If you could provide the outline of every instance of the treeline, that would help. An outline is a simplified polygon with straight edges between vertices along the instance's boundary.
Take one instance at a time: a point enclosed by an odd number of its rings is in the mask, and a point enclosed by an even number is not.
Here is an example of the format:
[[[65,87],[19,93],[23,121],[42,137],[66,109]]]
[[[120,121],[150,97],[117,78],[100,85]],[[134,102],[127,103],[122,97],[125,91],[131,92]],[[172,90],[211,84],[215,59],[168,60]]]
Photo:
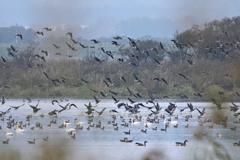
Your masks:
[[[197,26],[193,26],[190,30],[175,35],[174,39],[166,43],[152,40],[135,40],[129,37],[125,37],[124,41],[128,40],[128,45],[114,44],[119,50],[115,53],[101,45],[95,44],[96,50],[92,52],[87,56],[81,59],[60,56],[56,59],[43,54],[36,43],[32,43],[25,47],[25,49],[14,53],[8,57],[2,57],[0,72],[1,72],[0,83],[1,88],[0,93],[7,96],[33,96],[38,97],[75,96],[81,98],[92,98],[94,94],[101,98],[111,98],[112,95],[119,97],[144,98],[149,98],[149,95],[154,94],[156,98],[229,98],[238,97],[239,86],[238,61],[239,54],[238,49],[238,30],[234,30],[233,23],[224,23],[225,28],[221,28],[223,21],[229,20],[234,22],[236,18],[228,19],[227,18],[220,21],[216,21],[206,24],[204,29],[200,30]],[[231,30],[225,25],[233,26]],[[117,43],[122,41],[114,39]],[[235,21],[234,25],[239,25]],[[208,31],[208,34],[203,34]],[[212,29],[210,33],[209,28]]]

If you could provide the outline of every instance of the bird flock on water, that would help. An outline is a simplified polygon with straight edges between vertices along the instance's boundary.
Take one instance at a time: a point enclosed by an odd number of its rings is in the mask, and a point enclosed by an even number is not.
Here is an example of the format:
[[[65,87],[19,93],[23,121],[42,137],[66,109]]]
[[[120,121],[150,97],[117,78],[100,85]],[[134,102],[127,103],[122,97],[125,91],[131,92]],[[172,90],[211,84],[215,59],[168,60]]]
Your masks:
[[[152,126],[152,131],[160,131],[167,132],[167,128],[172,124],[174,128],[178,128],[178,115],[182,116],[187,121],[194,117],[190,114],[183,116],[183,114],[187,109],[189,113],[197,112],[200,126],[204,123],[213,123],[208,127],[212,129],[214,125],[211,118],[204,118],[206,108],[201,109],[194,107],[192,103],[187,103],[186,107],[182,108],[179,108],[180,113],[176,113],[178,106],[174,103],[169,102],[170,105],[162,107],[152,93],[148,94],[149,98],[145,103],[138,100],[142,98],[141,93],[137,93],[129,87],[127,87],[128,94],[127,103],[117,97],[119,93],[115,92],[111,89],[105,94],[103,90],[99,91],[89,88],[94,93],[93,97],[95,101],[84,104],[87,110],[83,113],[88,117],[88,122],[79,122],[77,118],[74,119],[75,128],[67,128],[71,123],[63,119],[63,123],[58,128],[66,128],[66,132],[70,135],[72,139],[75,139],[78,130],[84,130],[83,125],[90,124],[85,129],[89,131],[92,128],[100,128],[101,130],[105,130],[105,126],[99,120],[96,125],[93,121],[93,116],[103,116],[107,109],[105,106],[102,110],[98,110],[98,105],[101,101],[96,94],[100,94],[104,98],[111,98],[116,108],[107,111],[112,114],[112,121],[110,120],[107,125],[112,124],[114,131],[120,131],[131,125],[137,125],[141,124],[142,120],[141,110],[145,109],[148,113],[146,117],[144,117],[144,124],[143,129],[138,131],[147,134],[149,130],[148,129]],[[6,136],[14,136],[14,133],[8,131],[10,128],[15,127],[14,131],[24,133],[28,131],[22,128],[32,125],[29,123],[33,115],[28,115],[26,118],[26,125],[21,122],[17,122],[12,118],[12,114],[6,119],[7,114],[12,113],[11,109],[18,110],[27,103],[35,115],[42,109],[39,107],[40,101],[37,104],[33,105],[30,98],[24,98],[24,104],[17,106],[10,106],[6,111],[0,111],[1,121],[6,121],[7,127],[6,125],[7,130]],[[158,65],[162,65],[157,58],[149,56],[151,52],[160,53],[159,48],[163,53],[171,54],[160,41],[158,48],[154,47],[149,50],[140,51],[139,47],[135,40],[129,37],[127,37],[130,46],[137,53],[147,54],[147,60]],[[54,116],[56,117],[63,112],[65,112],[73,107],[77,109],[84,106],[78,106],[73,103],[68,103],[63,105],[56,98],[51,101],[52,106],[59,106],[46,114],[47,113],[38,115],[42,118],[45,116]],[[66,42],[66,47],[72,51],[78,51],[77,44],[82,48],[95,48],[95,46],[101,42],[96,39],[91,39],[94,45],[92,46],[87,46],[73,39],[72,31],[65,34],[70,37],[72,44],[70,42]],[[61,79],[54,78],[46,72],[41,73],[57,87],[68,80],[67,78],[61,76]],[[42,55],[37,54],[33,57],[46,62],[46,57],[49,57],[49,52],[45,50],[41,50]],[[114,83],[110,77],[104,77],[103,82],[107,88],[112,88],[114,87]],[[110,58],[115,60],[115,56],[113,52],[105,50],[103,46],[99,49]],[[138,62],[139,58],[138,54],[132,54],[132,56],[135,60],[128,63],[134,67],[138,67]],[[194,47],[190,43],[186,44],[180,44],[175,40],[171,40],[177,48],[188,47]],[[119,36],[115,36],[111,42],[111,44],[117,47],[121,46],[118,41],[124,37]],[[239,106],[232,102],[233,106],[230,106],[230,111],[234,111],[234,116],[237,117],[240,113],[237,113]],[[18,50],[11,44],[8,53],[13,57],[15,57]],[[163,82],[166,86],[170,83],[163,77],[154,77],[153,81]],[[136,83],[141,85],[145,81],[136,74],[132,74]],[[216,107],[220,110],[222,109],[222,104],[212,97],[211,100]],[[93,59],[100,64],[108,59],[94,56]],[[44,126],[39,121],[29,129],[40,128],[41,130]],[[220,121],[223,127],[227,128],[227,123],[228,117],[226,117]],[[132,117],[127,122],[126,117],[121,114],[124,107],[125,112]],[[131,143],[135,140],[124,137],[124,139],[119,142]],[[176,146],[186,146],[187,139],[182,142],[176,142]],[[179,78],[181,77],[187,81],[190,77],[181,73],[178,73]],[[81,82],[88,84],[93,78],[86,79],[82,77]],[[135,145],[140,146],[146,146],[147,141],[146,139],[143,143],[135,142]],[[1,105],[5,105],[6,101],[4,95],[0,101]],[[127,131],[123,131],[122,135],[131,135],[131,129]],[[164,127],[160,129],[158,125],[160,120],[163,120]],[[190,59],[186,59],[190,66],[196,63]],[[46,27],[42,29],[48,32],[52,31],[52,28]],[[126,83],[126,79],[123,75],[118,79]],[[196,92],[194,96],[201,98],[203,94]],[[24,39],[23,35],[17,33],[16,38]],[[56,124],[56,121],[51,121],[46,127],[51,127],[52,124]],[[126,61],[122,56],[116,60],[120,62]],[[44,31],[37,31],[36,34],[44,36]],[[188,95],[181,95],[180,98],[184,99],[188,99]],[[56,44],[51,44],[56,49],[62,47]],[[6,65],[8,62],[2,55],[1,58]],[[6,141],[2,141],[3,144],[9,144],[9,137]],[[205,133],[200,133],[196,136],[203,136],[208,135]],[[32,141],[28,141],[29,144],[35,144],[35,139]],[[234,126],[231,130],[236,131],[238,127]],[[48,136],[42,140],[47,142],[49,138]],[[234,92],[235,96],[240,96],[238,92]],[[164,99],[169,99],[168,95],[161,98]],[[10,88],[10,86],[6,85],[1,88]],[[240,146],[240,143],[234,143],[235,146]],[[117,124],[117,116],[121,117]],[[216,137],[220,137],[222,136],[219,132]],[[219,95],[224,95],[224,93],[219,92]],[[189,128],[189,123],[184,128]],[[59,52],[54,55],[62,55]],[[210,53],[211,48],[207,47]],[[198,43],[201,43],[202,39],[200,39]],[[31,64],[26,64],[31,68]],[[175,83],[173,87],[178,86]],[[234,123],[240,123],[238,120]],[[166,114],[170,118],[165,117]],[[238,50],[238,45],[235,46]]]

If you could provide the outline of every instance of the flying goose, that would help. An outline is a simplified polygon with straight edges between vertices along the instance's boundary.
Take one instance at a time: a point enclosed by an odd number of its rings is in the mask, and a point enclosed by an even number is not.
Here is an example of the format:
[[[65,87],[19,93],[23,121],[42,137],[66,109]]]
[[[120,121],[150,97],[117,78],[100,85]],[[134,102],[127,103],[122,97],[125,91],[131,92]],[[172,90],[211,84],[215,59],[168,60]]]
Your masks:
[[[100,112],[96,111],[99,115],[99,116],[103,113],[106,108],[103,108]]]
[[[60,46],[55,45],[57,44],[51,44],[57,49],[61,48],[60,47]]]
[[[16,37],[20,37],[22,41],[22,38],[23,40],[22,34],[17,34]]]
[[[29,104],[29,106],[33,109],[33,113],[37,113],[40,109],[41,111],[41,108],[37,108],[39,104],[39,101],[38,104],[35,106]]]
[[[99,100],[97,96],[93,96],[96,104],[97,104],[102,100]]]
[[[34,32],[39,35],[41,34],[43,37],[43,32],[37,31],[38,32]]]
[[[52,31],[52,28],[44,27],[46,28],[42,28],[45,29],[47,31]]]
[[[113,98],[115,104],[119,102],[121,100],[116,99],[112,94],[112,98]]]

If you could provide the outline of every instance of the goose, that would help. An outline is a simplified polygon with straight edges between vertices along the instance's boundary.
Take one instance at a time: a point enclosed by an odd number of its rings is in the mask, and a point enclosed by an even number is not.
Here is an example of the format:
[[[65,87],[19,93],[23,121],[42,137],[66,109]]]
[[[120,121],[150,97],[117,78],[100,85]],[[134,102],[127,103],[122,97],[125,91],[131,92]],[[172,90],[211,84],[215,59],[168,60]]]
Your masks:
[[[123,140],[120,140],[120,142],[124,142],[128,141],[128,138],[124,138]]]
[[[236,126],[233,128],[229,128],[232,130],[236,131]]]
[[[138,146],[146,146],[147,141],[144,141],[144,144],[136,142],[135,144]]]
[[[240,146],[240,141],[238,142],[233,143],[234,146]]]
[[[7,130],[6,136],[13,136],[13,133],[9,132],[8,131],[8,127]]]
[[[75,135],[75,133],[73,136],[70,137],[74,139],[76,138]]]
[[[176,142],[176,145],[179,146],[186,146],[186,142],[188,142],[188,140],[183,141],[185,142]]]
[[[9,139],[5,140],[7,141],[2,141],[3,144],[8,144],[9,143]]]
[[[29,144],[35,144],[35,139],[32,141],[28,141]]]
[[[130,130],[127,132],[122,132],[125,134],[129,134],[130,136]]]
[[[45,138],[43,138],[43,141],[48,141],[48,136]]]
[[[161,131],[165,131],[166,133],[167,129],[167,125],[166,124],[164,130],[162,127]]]
[[[147,133],[147,129],[143,130],[142,128],[141,132],[146,133]]]
[[[157,127],[153,128],[152,129],[152,130],[156,130],[157,132]]]

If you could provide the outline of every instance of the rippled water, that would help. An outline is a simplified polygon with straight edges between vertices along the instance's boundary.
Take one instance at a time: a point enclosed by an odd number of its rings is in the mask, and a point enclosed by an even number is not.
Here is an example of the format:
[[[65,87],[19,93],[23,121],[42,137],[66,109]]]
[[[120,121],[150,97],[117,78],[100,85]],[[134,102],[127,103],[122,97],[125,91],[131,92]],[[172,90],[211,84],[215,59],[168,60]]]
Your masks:
[[[218,149],[222,153],[228,153],[232,159],[238,159],[238,155],[239,147],[232,144],[240,140],[239,125],[233,122],[238,120],[229,109],[230,103],[225,103],[223,111],[228,117],[228,125],[226,129],[221,125],[214,124],[212,129],[208,127],[212,125],[212,122],[205,123],[200,127],[197,116],[199,115],[198,111],[189,112],[189,108],[180,114],[180,109],[187,107],[187,102],[179,102],[172,100],[178,106],[172,117],[178,116],[178,119],[172,119],[178,122],[178,128],[175,128],[171,122],[166,132],[160,129],[164,128],[163,119],[160,119],[159,124],[155,123],[147,128],[144,127],[144,119],[137,125],[129,125],[129,127],[120,126],[124,118],[127,123],[133,115],[129,115],[124,108],[118,109],[112,100],[102,100],[94,109],[99,112],[105,107],[107,108],[101,116],[94,112],[93,124],[97,124],[101,119],[101,125],[105,127],[105,131],[98,128],[92,127],[87,131],[89,117],[85,113],[87,108],[83,105],[90,102],[94,105],[94,100],[86,100],[70,99],[59,103],[64,106],[68,103],[72,103],[77,104],[78,108],[73,107],[69,110],[59,113],[57,117],[48,115],[49,111],[62,109],[56,104],[52,106],[51,99],[41,99],[39,105],[41,109],[37,114],[33,114],[28,104],[35,105],[39,102],[35,99],[30,103],[25,102],[25,105],[17,110],[11,109],[11,112],[2,117],[5,121],[0,121],[2,128],[0,131],[0,138],[2,142],[9,138],[9,144],[0,144],[0,149],[15,149],[19,151],[23,159],[32,159],[33,156],[40,153],[40,147],[42,144],[49,145],[53,143],[60,142],[64,139],[68,139],[67,143],[61,143],[62,146],[66,147],[71,155],[71,159],[134,159],[138,159],[149,154],[153,157],[164,154],[166,159],[193,159],[195,155],[198,159],[203,159],[206,154],[208,160],[211,155],[216,158],[214,149]],[[16,122],[23,121],[23,124],[27,123],[26,118],[27,115],[34,115],[30,120],[30,125],[23,129],[27,131],[24,133],[16,133],[13,127],[9,132],[14,132],[13,136],[6,137],[6,133],[7,119],[11,113]],[[58,128],[63,123],[63,119],[70,120],[69,128],[75,128],[74,121],[75,117],[81,122],[87,122],[83,125],[83,130],[78,130],[73,132],[77,137],[73,139],[67,133],[65,128]],[[201,109],[206,108],[206,114],[202,117],[210,118],[213,111],[217,108],[208,102],[192,102],[193,106]],[[0,111],[6,111],[10,106],[17,106],[24,103],[22,99],[8,99],[4,105],[0,106]],[[170,117],[164,110],[170,102],[158,100],[154,100],[163,108],[159,115],[163,114],[168,118]],[[145,108],[141,108],[139,114],[145,119],[151,111],[149,111]],[[113,120],[112,115],[117,115],[115,123],[118,123],[119,131],[114,130],[115,126],[107,122]],[[175,142],[182,142],[188,139],[187,146],[176,146]],[[43,130],[35,127],[34,130],[29,129],[34,126],[39,121],[43,126]],[[193,135],[197,133],[208,133],[207,136],[204,136],[200,139]],[[119,141],[126,137],[134,141],[131,143],[124,143]],[[136,142],[143,143],[144,141],[148,142],[146,146],[142,147],[134,145]],[[51,124],[51,128],[47,126],[51,120],[57,120],[57,124]],[[185,122],[185,115],[191,115],[194,117]],[[112,109],[117,109],[120,114],[108,112]],[[219,143],[221,147],[213,147],[212,142]],[[28,144],[28,141],[32,141],[36,139],[35,145]],[[123,132],[131,130],[131,134],[126,136]],[[42,140],[48,136],[49,138],[48,143]],[[147,133],[141,132],[141,129],[147,129]],[[216,137],[217,133],[221,133],[222,137]],[[153,106],[150,104],[146,104],[143,99],[142,102],[148,106]],[[236,126],[236,131],[229,129]],[[45,114],[43,118],[38,115]],[[184,127],[189,123],[189,128]],[[156,132],[153,128],[158,127]],[[126,100],[120,101],[130,103]],[[119,118],[121,114],[123,118]]]

